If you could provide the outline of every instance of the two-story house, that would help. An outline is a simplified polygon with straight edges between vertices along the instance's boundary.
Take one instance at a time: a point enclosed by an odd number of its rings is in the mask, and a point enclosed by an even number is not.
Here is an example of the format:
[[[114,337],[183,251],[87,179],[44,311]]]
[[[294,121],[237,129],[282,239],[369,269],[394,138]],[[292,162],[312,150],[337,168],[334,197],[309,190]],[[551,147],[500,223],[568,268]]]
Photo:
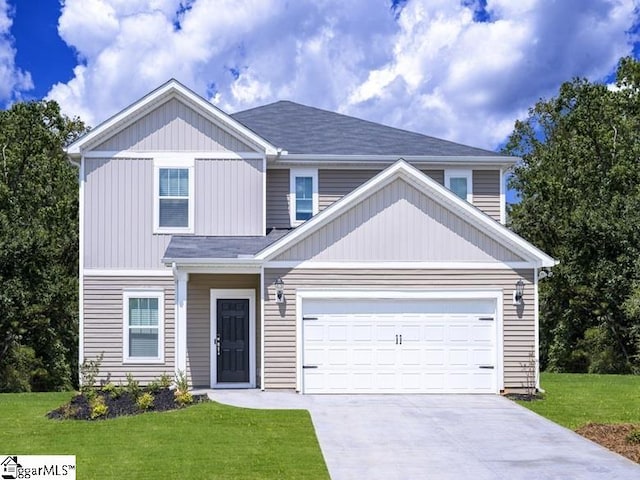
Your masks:
[[[504,175],[515,158],[290,102],[279,102],[228,115],[173,79],[109,119],[68,147],[69,158],[80,166],[80,362],[104,354],[101,373],[118,382],[129,372],[144,383],[163,373],[186,372],[193,387],[294,389],[303,393],[440,392],[498,393],[523,388],[538,350],[538,274],[556,261],[505,227]]]

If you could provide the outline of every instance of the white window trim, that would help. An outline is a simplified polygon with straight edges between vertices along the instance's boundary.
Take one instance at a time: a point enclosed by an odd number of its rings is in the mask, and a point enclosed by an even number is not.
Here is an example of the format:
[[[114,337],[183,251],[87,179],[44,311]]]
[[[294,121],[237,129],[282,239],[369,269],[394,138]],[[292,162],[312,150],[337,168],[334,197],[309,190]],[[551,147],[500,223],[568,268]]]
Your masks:
[[[452,178],[465,178],[467,181],[467,202],[472,203],[473,197],[473,179],[472,170],[468,169],[445,169],[444,175],[445,177],[445,187],[451,191],[450,183]]]
[[[153,234],[160,234],[189,233],[194,233],[195,202],[194,187],[195,183],[194,176],[194,159],[190,158],[183,161],[167,159],[156,159],[154,161],[153,187],[154,223]],[[189,190],[188,203],[188,227],[160,227],[159,222],[159,170],[162,168],[188,169],[189,180],[188,185]]]
[[[319,210],[318,183],[318,169],[297,169],[290,169],[290,181],[289,204],[290,222],[292,226],[297,226],[305,222],[302,220],[296,220],[296,204],[295,181],[296,177],[312,177],[312,216],[317,214]]]
[[[123,293],[123,364],[159,364],[164,363],[164,352],[165,348],[164,341],[164,290],[125,290]],[[158,357],[130,357],[129,352],[129,300],[132,298],[158,298]]]

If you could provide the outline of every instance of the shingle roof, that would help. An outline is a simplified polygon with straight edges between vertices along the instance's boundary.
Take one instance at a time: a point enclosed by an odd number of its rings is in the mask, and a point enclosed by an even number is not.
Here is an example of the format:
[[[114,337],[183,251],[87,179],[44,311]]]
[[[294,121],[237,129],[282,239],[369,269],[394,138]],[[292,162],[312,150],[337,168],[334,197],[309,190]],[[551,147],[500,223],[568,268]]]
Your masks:
[[[288,233],[290,230],[277,230],[273,229],[265,236],[172,236],[165,252],[163,260],[183,260],[209,258],[214,259],[235,259],[247,255],[252,256]]]
[[[495,152],[468,146],[336,113],[287,101],[279,101],[274,103],[235,113],[232,117],[272,144],[292,154],[361,155],[387,155],[410,156],[414,155],[453,156],[500,156]]]

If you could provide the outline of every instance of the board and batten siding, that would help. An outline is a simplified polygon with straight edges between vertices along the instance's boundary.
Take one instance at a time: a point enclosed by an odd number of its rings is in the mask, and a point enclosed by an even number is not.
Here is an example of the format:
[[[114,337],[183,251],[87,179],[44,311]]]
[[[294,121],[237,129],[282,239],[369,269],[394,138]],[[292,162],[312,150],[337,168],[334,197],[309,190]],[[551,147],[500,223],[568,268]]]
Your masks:
[[[84,208],[85,212],[84,231],[84,267],[91,269],[155,269],[164,268],[160,261],[170,240],[171,235],[153,235],[153,205],[154,197],[153,174],[153,159],[107,159],[89,158],[84,160],[85,168]]]
[[[497,221],[501,222],[501,207],[500,188],[501,176],[499,170],[474,170],[472,176],[473,204],[485,213]]]
[[[475,262],[504,262],[523,261],[518,255],[503,246],[491,237],[402,179],[396,179],[332,220],[312,234],[296,243],[273,260],[280,261],[334,261]]]
[[[103,354],[98,381],[109,378],[113,383],[126,382],[126,374],[130,373],[144,385],[163,374],[167,374],[173,377],[175,370],[174,301],[174,281],[172,277],[103,277],[85,276],[83,285],[84,305],[83,309],[84,327],[84,359],[94,360]],[[131,363],[123,364],[123,291],[133,289],[164,290],[164,362],[160,364],[139,364]]]
[[[89,158],[85,160],[85,178],[84,267],[91,269],[160,269],[165,268],[161,260],[172,235],[153,233],[154,197],[155,191],[152,159],[118,158],[109,159]],[[195,193],[195,235],[264,235],[262,203],[263,199],[262,160],[244,159],[196,159],[195,164]]]
[[[256,148],[249,145],[213,123],[202,115],[183,103],[173,98],[148,113],[121,131],[92,149],[99,151],[141,151],[204,151],[221,152],[225,151],[246,152],[256,152]]]
[[[256,338],[252,340],[256,342],[256,385],[260,385],[260,337],[261,333],[260,304],[260,276],[248,274],[190,274],[187,286],[187,373],[192,385],[198,387],[210,387],[211,369],[210,361],[211,345],[211,313],[210,309],[211,289],[254,289],[256,296]]]
[[[526,366],[530,361],[530,354],[535,351],[535,338],[533,270],[512,270],[508,269],[484,270],[421,270],[363,269],[357,270],[335,269],[279,269],[265,268],[264,276],[265,286],[265,299],[264,310],[264,333],[265,337],[264,366],[264,385],[266,389],[294,389],[296,385],[296,355],[298,346],[296,342],[296,290],[338,289],[345,286],[352,290],[390,290],[441,291],[483,289],[503,289],[503,370],[505,390],[516,391],[525,387],[527,380]],[[524,305],[518,308],[512,304],[512,294],[516,281],[521,278],[525,281]],[[279,276],[284,281],[285,304],[276,304],[273,300],[275,294],[273,284]]]
[[[266,224],[267,228],[279,228],[283,229],[290,228],[289,198],[290,186],[290,174],[288,169],[267,169],[266,184]]]
[[[252,236],[265,234],[263,223],[263,159],[195,159],[195,235],[218,235],[222,236],[245,235]]]

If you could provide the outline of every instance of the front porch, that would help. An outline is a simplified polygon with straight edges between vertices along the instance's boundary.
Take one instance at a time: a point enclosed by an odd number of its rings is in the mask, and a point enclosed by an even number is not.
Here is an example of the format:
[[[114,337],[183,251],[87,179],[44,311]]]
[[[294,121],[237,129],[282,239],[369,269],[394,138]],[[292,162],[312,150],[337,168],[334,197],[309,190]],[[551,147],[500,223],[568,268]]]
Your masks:
[[[261,320],[260,303],[260,273],[198,273],[178,271],[175,275],[177,279],[176,294],[176,369],[187,373],[192,388],[255,388],[261,385],[260,370]]]

